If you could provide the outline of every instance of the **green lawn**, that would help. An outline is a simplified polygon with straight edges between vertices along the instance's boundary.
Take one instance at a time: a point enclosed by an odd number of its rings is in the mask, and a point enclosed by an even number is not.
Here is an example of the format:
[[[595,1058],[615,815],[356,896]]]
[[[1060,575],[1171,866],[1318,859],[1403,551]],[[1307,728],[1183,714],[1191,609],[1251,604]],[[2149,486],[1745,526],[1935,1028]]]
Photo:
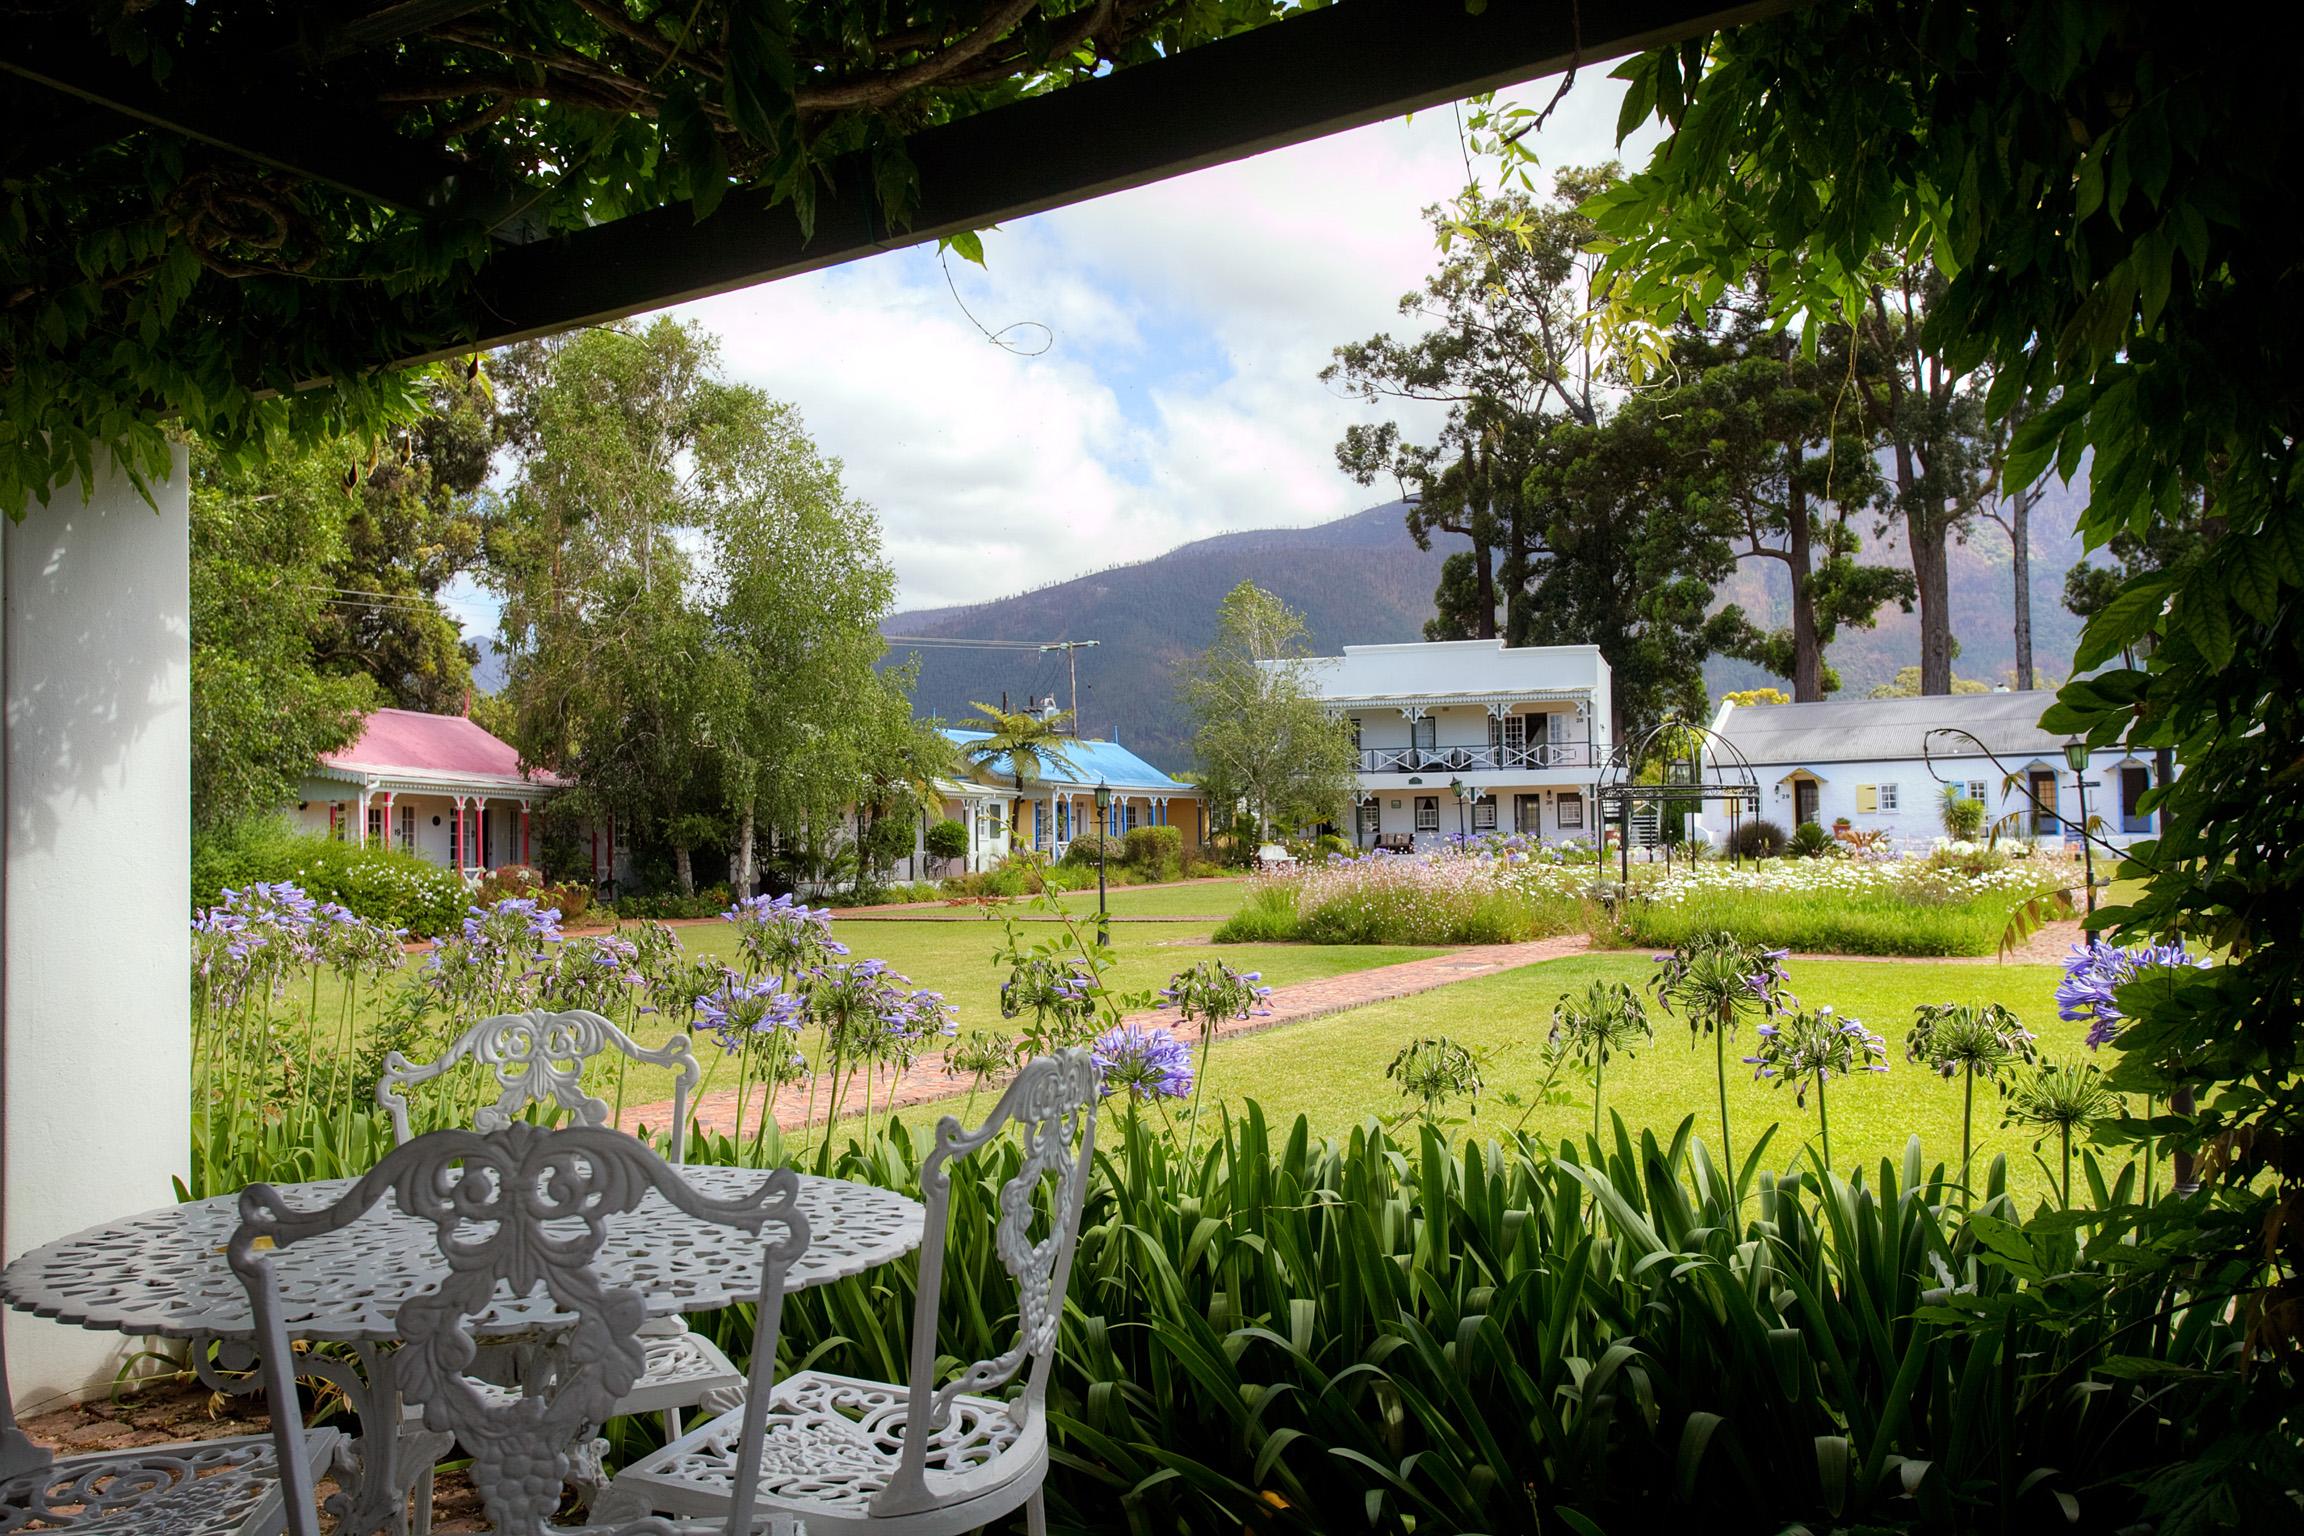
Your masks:
[[[1252,882],[1245,877],[1108,890],[1108,911],[1116,917],[1155,916],[1161,917],[1186,916],[1222,919],[1230,916],[1241,907]],[[1064,909],[1075,914],[1093,914],[1096,909],[1096,893],[1092,885],[1084,890],[1065,893],[1060,899]]]
[[[1442,951],[1426,948],[1368,946],[1230,945],[1214,950],[1205,943],[1215,923],[1115,924],[1112,937],[1117,959],[1107,982],[1121,993],[1149,992],[1165,984],[1171,975],[1203,959],[1219,956],[1236,969],[1261,971],[1266,985],[1281,986],[1422,958]],[[1007,971],[992,959],[1005,940],[996,917],[954,921],[834,921],[833,932],[859,958],[879,958],[920,986],[940,990],[957,1009],[961,1031],[1002,1026],[997,990]],[[723,923],[699,923],[675,929],[689,954],[735,960],[735,929]],[[622,1097],[628,1106],[669,1098],[671,1075],[655,1069],[633,1068],[626,1074]],[[635,1035],[645,1044],[656,1044],[672,1032],[669,1024],[649,1014],[634,1020]],[[1059,925],[1040,921],[1024,927],[1028,944],[1061,937]],[[332,1018],[337,996],[332,981],[323,984],[321,1018]],[[714,1053],[708,1035],[695,1041],[709,1075]],[[596,1084],[613,1081],[613,1068],[595,1067]],[[1190,888],[1232,895],[1232,885]]]
[[[1562,1079],[1579,1103],[1524,1110],[1506,1101],[1532,1097],[1543,1074],[1542,1044],[1555,1001],[1596,977],[1643,985],[1651,969],[1647,956],[1591,955],[1556,961],[1221,1043],[1213,1052],[1207,1089],[1210,1105],[1256,1099],[1276,1121],[1307,1115],[1317,1133],[1340,1135],[1370,1114],[1398,1115],[1404,1102],[1384,1071],[1403,1043],[1442,1033],[1483,1054],[1485,1089],[1476,1118],[1464,1130],[1495,1134],[1523,1125],[1549,1139],[1583,1136],[1590,1128],[1589,1078],[1571,1064]],[[1836,959],[1794,964],[1791,989],[1804,1001],[1859,1018],[1890,1042],[1891,1071],[1830,1085],[1834,1163],[1843,1171],[1901,1153],[1908,1137],[1918,1133],[1930,1158],[1957,1162],[1961,1088],[1903,1060],[1902,1043],[1914,1007],[1923,1002],[1999,1000],[2011,1006],[2057,1057],[2083,1054],[2084,1027],[2058,1022],[2052,999],[2059,968],[2040,965],[1922,964]],[[1657,1038],[1634,1058],[1610,1061],[1604,1102],[1630,1124],[1667,1134],[1687,1114],[1709,1146],[1718,1147],[1718,1094],[1709,1037],[1692,1046],[1686,1026],[1652,1007]],[[1780,1168],[1799,1158],[1816,1130],[1814,1095],[1803,1112],[1788,1089],[1756,1081],[1738,1058],[1752,1047],[1749,1023],[1730,1043],[1730,1115],[1740,1157],[1772,1122],[1780,1123],[1766,1162]],[[2027,1203],[2048,1191],[2027,1131],[2000,1129],[1998,1093],[1979,1083],[1975,1118],[1979,1166],[1996,1152],[2008,1156],[2011,1180]],[[906,1119],[929,1124],[951,1105],[911,1110]]]
[[[1209,947],[1205,941],[1214,924],[1116,925],[1111,936],[1118,961],[1106,979],[1121,993],[1154,990],[1175,973],[1201,960],[1219,956],[1236,969],[1262,971],[1265,984],[1279,986],[1426,957],[1442,951],[1428,948],[1357,946],[1256,945]],[[962,1030],[999,1022],[998,987],[1007,972],[992,959],[1005,940],[997,918],[964,922],[914,921],[834,922],[833,932],[856,956],[882,959],[917,985],[940,990],[958,1010]],[[700,925],[678,930],[688,953],[735,959],[734,930],[726,925]],[[1046,942],[1063,934],[1059,925],[1038,922],[1024,929],[1027,943]]]

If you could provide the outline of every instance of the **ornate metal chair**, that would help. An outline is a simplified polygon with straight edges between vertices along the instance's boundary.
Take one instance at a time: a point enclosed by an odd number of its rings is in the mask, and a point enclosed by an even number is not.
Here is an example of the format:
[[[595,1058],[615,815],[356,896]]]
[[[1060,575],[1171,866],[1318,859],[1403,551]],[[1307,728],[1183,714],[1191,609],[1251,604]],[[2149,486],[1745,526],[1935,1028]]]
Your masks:
[[[0,1533],[46,1531],[165,1536],[276,1536],[285,1521],[278,1456],[287,1445],[308,1480],[330,1461],[340,1436],[332,1429],[301,1430],[295,1417],[278,1442],[269,1434],[131,1448],[58,1458],[26,1437],[14,1419],[4,1365],[0,1362]]]
[[[748,1425],[732,1466],[732,1487],[755,1487],[787,1273],[810,1239],[795,1173],[778,1169],[749,1196],[727,1201],[702,1194],[637,1139],[589,1124],[553,1129],[516,1121],[486,1132],[438,1130],[400,1145],[339,1199],[320,1210],[295,1211],[269,1186],[252,1186],[239,1197],[241,1221],[225,1251],[250,1296],[278,1455],[289,1454],[300,1431],[294,1360],[273,1255],[293,1244],[345,1228],[389,1197],[402,1215],[432,1223],[446,1267],[444,1278],[399,1303],[395,1373],[431,1432],[453,1435],[471,1456],[471,1474],[494,1530],[509,1536],[549,1536],[578,1445],[628,1396],[646,1368],[644,1297],[630,1290],[604,1288],[593,1271],[613,1217],[633,1210],[652,1190],[690,1217],[764,1235],[748,1405],[733,1416]],[[573,1320],[529,1347],[523,1381],[511,1389],[466,1374],[482,1350],[474,1322],[496,1302],[533,1298]],[[290,1536],[320,1536],[310,1469],[292,1459],[282,1480]],[[775,1524],[765,1513],[748,1511],[707,1527],[646,1520],[621,1527],[626,1536],[706,1529],[733,1534]]]
[[[907,1382],[902,1386],[805,1370],[774,1386],[761,1427],[733,1413],[716,1419],[618,1473],[596,1508],[601,1519],[628,1518],[646,1511],[691,1517],[741,1508],[756,1434],[767,1436],[757,1484],[759,1511],[793,1515],[811,1532],[879,1530],[911,1536],[941,1536],[982,1527],[1024,1507],[1030,1536],[1045,1536],[1042,1488],[1049,1458],[1043,1408],[1092,1157],[1097,1076],[1088,1050],[1071,1049],[1027,1063],[981,1128],[965,1132],[951,1115],[942,1119],[920,1177],[926,1213]],[[1000,1192],[995,1251],[1018,1285],[1018,1336],[1012,1347],[938,1385],[936,1331],[950,1198],[949,1162],[987,1145],[1012,1121],[1023,1132],[1024,1162]],[[1005,1388],[1029,1365],[1021,1392],[1001,1397],[982,1395]]]
[[[550,1103],[567,1111],[573,1124],[606,1126],[610,1105],[583,1091],[584,1068],[595,1058],[614,1051],[634,1062],[678,1069],[673,1095],[672,1164],[684,1165],[689,1098],[699,1078],[699,1066],[684,1033],[653,1049],[643,1047],[605,1016],[580,1009],[556,1013],[538,1010],[486,1019],[468,1029],[435,1061],[415,1066],[398,1052],[389,1053],[375,1096],[392,1121],[396,1142],[409,1141],[407,1088],[439,1078],[468,1061],[491,1070],[502,1092],[496,1102],[479,1110],[474,1126],[485,1133],[511,1124],[530,1103]],[[744,1378],[723,1353],[672,1316],[647,1325],[647,1367],[612,1416],[661,1413],[668,1441],[682,1434],[682,1410],[697,1407],[715,1415],[740,1405]]]

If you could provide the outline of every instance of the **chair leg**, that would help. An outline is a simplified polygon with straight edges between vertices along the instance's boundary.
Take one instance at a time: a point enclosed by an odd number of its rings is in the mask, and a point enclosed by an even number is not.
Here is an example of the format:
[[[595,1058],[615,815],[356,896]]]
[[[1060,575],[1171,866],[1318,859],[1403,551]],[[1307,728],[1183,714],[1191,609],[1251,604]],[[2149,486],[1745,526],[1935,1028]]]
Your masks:
[[[1025,1505],[1028,1536],[1047,1536],[1047,1526],[1043,1490],[1036,1487]]]
[[[683,1432],[681,1410],[676,1406],[666,1408],[663,1412],[663,1422],[667,1446],[679,1439]]]
[[[430,1536],[436,1495],[437,1466],[429,1464],[418,1482],[414,1504],[412,1527],[412,1536]]]

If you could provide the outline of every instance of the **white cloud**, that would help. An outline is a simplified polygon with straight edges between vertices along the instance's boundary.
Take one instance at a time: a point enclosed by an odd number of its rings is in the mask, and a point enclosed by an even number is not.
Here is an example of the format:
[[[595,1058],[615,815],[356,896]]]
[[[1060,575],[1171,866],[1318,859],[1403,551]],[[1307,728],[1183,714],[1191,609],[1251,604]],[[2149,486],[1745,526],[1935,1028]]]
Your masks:
[[[1335,468],[1332,447],[1346,425],[1373,413],[1325,388],[1316,376],[1336,344],[1400,325],[1395,303],[1427,273],[1435,252],[1419,210],[1456,192],[1465,177],[1453,113],[1444,108],[1039,216],[987,236],[988,271],[953,260],[951,281],[931,254],[917,249],[694,304],[682,310],[722,336],[730,372],[798,405],[819,445],[844,460],[850,488],[878,509],[906,607],[974,602],[1163,550],[1224,529],[1311,523],[1346,514],[1392,493],[1354,484]],[[1536,146],[1548,167],[1608,157],[1618,88],[1587,74]],[[1011,333],[1048,350],[1028,357],[989,343],[977,328],[1038,321],[1048,333]]]

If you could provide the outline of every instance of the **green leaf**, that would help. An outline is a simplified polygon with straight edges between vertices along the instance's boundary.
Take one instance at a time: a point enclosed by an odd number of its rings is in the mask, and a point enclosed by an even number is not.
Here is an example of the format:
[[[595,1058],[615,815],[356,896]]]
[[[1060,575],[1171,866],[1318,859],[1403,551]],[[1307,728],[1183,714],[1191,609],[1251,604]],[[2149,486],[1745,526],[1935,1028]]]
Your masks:
[[[1680,1500],[1685,1504],[1693,1504],[1696,1497],[1696,1485],[1703,1458],[1713,1436],[1724,1421],[1720,1414],[1699,1410],[1691,1412],[1683,1427],[1675,1460],[1675,1484]]]
[[[2122,590],[2089,621],[2074,657],[2074,669],[2085,671],[2100,666],[2157,628],[2175,578],[2164,576],[2140,578]]]
[[[2169,613],[2174,629],[2191,639],[2211,666],[2221,667],[2230,663],[2234,653],[2234,641],[2228,608],[2221,594],[2206,582],[2197,580],[2187,584]]]

